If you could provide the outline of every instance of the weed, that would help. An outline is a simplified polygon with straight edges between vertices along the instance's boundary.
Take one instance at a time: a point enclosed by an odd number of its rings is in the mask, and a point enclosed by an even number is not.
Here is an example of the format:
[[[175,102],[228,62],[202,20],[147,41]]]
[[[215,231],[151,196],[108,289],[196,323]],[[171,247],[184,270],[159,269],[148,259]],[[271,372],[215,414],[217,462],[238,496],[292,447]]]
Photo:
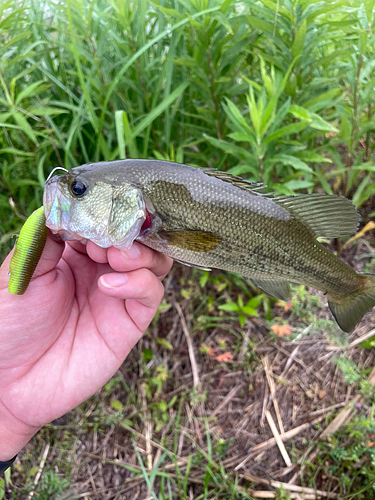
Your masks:
[[[319,460],[321,468],[327,482],[331,484],[339,484],[341,496],[349,499],[370,500],[375,498],[375,424],[373,416],[374,407],[370,417],[360,416],[355,418],[330,437],[327,442],[318,444],[322,451]]]

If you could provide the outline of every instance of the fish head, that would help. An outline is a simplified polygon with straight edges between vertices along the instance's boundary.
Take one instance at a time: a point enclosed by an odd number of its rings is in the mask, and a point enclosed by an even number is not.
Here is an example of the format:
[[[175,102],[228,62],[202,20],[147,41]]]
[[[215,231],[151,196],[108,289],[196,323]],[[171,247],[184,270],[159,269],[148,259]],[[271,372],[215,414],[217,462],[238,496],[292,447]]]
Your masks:
[[[139,234],[146,217],[146,209],[141,190],[127,182],[110,179],[98,179],[91,175],[89,169],[76,168],[66,174],[53,177],[47,180],[44,190],[43,202],[46,219],[46,225],[55,234],[59,235],[63,241],[76,240],[84,242],[90,240],[99,246],[105,248],[112,246],[125,250],[131,247],[134,240]]]

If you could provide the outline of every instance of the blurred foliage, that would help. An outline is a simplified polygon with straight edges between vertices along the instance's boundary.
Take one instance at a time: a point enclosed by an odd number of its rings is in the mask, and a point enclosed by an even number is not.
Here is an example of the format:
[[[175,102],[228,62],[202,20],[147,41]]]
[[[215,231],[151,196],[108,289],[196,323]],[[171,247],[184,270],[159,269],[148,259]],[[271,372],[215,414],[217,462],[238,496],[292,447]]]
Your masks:
[[[338,484],[340,488],[340,498],[343,496],[349,500],[355,499],[360,500],[368,500],[375,499],[375,452],[374,443],[375,433],[374,410],[373,407],[370,417],[357,416],[350,422],[345,425],[331,436],[326,442],[319,443],[320,451],[319,457],[320,469],[324,472],[325,476],[330,482],[332,486]]]
[[[374,0],[321,1],[311,0],[138,0],[69,0],[61,2],[50,0],[6,0],[0,4],[0,242],[10,249],[12,235],[19,230],[24,216],[41,205],[44,180],[54,166],[72,167],[88,162],[129,157],[166,159],[201,166],[212,166],[267,183],[271,189],[287,194],[300,190],[319,190],[351,197],[358,206],[365,203],[375,192],[375,164],[372,156],[375,120]]]

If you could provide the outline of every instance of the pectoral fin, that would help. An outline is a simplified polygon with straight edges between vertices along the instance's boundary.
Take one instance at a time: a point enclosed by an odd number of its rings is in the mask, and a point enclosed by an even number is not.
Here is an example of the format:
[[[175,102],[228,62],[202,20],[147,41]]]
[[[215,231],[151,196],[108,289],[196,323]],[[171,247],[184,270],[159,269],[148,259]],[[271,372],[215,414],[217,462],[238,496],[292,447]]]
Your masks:
[[[212,250],[216,247],[220,240],[218,236],[210,232],[206,232],[197,230],[175,230],[173,231],[163,230],[158,232],[159,237],[168,243],[166,244],[190,251],[205,253]]]
[[[277,298],[284,301],[288,301],[291,294],[290,290],[290,286],[288,282],[280,280],[265,280],[255,279],[251,278],[251,280],[255,285],[263,290],[268,294]]]

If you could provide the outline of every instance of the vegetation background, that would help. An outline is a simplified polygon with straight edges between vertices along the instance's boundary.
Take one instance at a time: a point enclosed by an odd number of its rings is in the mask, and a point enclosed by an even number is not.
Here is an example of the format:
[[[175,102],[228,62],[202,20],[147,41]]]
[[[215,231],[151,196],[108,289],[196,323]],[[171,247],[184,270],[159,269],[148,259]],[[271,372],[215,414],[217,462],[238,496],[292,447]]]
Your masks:
[[[44,180],[54,166],[70,168],[84,163],[125,158],[158,158],[204,167],[214,167],[264,184],[277,193],[325,192],[351,198],[362,215],[363,236],[343,249],[341,242],[325,242],[358,270],[374,271],[374,237],[368,224],[375,213],[375,172],[374,149],[375,115],[375,0],[152,0],[2,0],[0,7],[0,239],[2,257],[11,249],[24,218],[41,205]],[[13,469],[0,482],[0,498],[150,498],[157,499],[254,498],[375,498],[374,407],[371,368],[374,362],[371,318],[350,338],[342,337],[319,303],[319,298],[298,287],[290,304],[275,303],[235,275],[191,271],[177,266],[166,281],[167,296],[150,330],[121,371],[96,397],[38,435]],[[250,448],[273,436],[264,420],[267,408],[284,422],[285,431],[312,420],[311,414],[321,411],[326,425],[335,415],[330,406],[346,404],[357,397],[357,413],[326,440],[317,432],[286,444],[294,465],[286,468],[277,448],[236,469]],[[290,414],[290,400],[285,396],[278,412],[275,396],[279,386],[304,397],[313,389],[313,398],[307,407],[295,396],[299,418]],[[295,378],[288,379],[291,359],[299,369],[298,377],[308,376],[299,393]],[[321,449],[315,456],[305,454],[307,442]],[[311,370],[321,374],[318,386],[312,386]],[[303,365],[290,357],[297,345]],[[324,351],[318,362],[311,348]]]

